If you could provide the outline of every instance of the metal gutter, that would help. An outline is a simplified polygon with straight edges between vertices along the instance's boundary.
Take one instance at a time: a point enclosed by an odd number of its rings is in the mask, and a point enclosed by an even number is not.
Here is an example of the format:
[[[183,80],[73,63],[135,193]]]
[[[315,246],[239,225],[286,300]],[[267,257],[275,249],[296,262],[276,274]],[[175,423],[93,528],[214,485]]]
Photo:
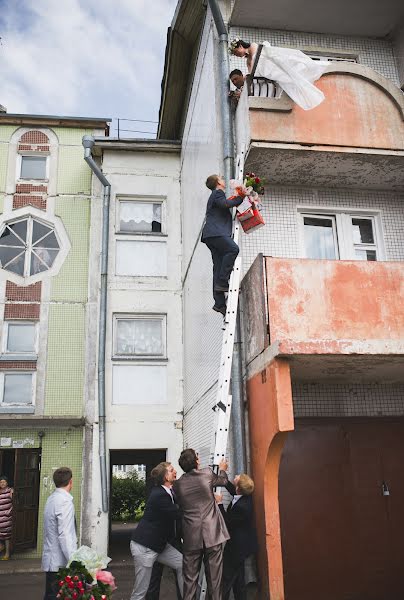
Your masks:
[[[103,206],[102,229],[101,254],[101,277],[100,298],[99,321],[98,356],[98,407],[99,429],[99,445],[102,503],[102,508],[103,512],[108,512],[108,496],[107,475],[106,452],[106,422],[105,399],[105,359],[106,337],[107,309],[107,285],[108,263],[109,227],[109,220],[111,185],[97,164],[92,156],[92,149],[95,143],[94,137],[86,135],[82,137],[82,142],[84,149],[84,159],[103,186]]]

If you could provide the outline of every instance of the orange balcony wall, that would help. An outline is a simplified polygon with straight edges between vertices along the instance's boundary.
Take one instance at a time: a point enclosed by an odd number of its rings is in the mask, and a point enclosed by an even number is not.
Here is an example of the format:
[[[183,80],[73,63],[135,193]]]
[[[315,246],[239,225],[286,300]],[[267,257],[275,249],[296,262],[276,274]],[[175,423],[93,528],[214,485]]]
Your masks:
[[[292,381],[359,382],[363,381],[404,382],[404,263],[347,261],[272,258],[259,255],[242,281],[244,336],[244,343],[247,366],[246,387],[247,391],[251,468],[256,485],[254,496],[256,523],[259,540],[258,562],[260,574],[261,588],[259,597],[263,600],[285,600],[280,515],[278,496],[279,469],[283,448],[289,432],[294,430]]]
[[[268,177],[272,183],[306,184],[350,186],[385,189],[404,189],[404,98],[402,92],[393,83],[367,67],[351,63],[331,63],[328,71],[315,84],[324,92],[325,100],[313,110],[305,111],[293,103],[285,93],[279,98],[249,97],[245,88],[236,111],[236,133],[238,152],[246,150],[248,166]]]
[[[270,258],[259,255],[246,276],[243,286],[246,310],[250,318],[246,331],[246,344],[249,363],[256,362],[254,369],[259,369],[259,364],[276,357],[290,358],[292,377],[302,380],[329,379],[342,380],[350,376],[355,368],[357,379],[369,379],[396,381],[404,381],[404,310],[404,262],[371,262]],[[253,296],[251,288],[262,291],[260,300]],[[255,313],[253,306],[259,307]]]

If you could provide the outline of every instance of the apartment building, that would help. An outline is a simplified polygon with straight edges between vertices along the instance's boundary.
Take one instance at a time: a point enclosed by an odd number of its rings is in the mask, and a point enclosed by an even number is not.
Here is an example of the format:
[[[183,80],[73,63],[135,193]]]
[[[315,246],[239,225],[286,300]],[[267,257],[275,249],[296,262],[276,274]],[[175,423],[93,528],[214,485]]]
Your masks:
[[[15,557],[36,557],[41,555],[43,506],[54,489],[52,474],[59,466],[71,466],[74,477],[74,499],[79,532],[85,541],[89,530],[87,506],[83,499],[88,497],[93,474],[92,441],[94,422],[94,391],[97,339],[99,230],[101,204],[91,198],[91,173],[84,161],[81,140],[84,134],[104,136],[109,126],[106,119],[7,114],[1,111],[0,116],[0,301],[1,323],[0,388],[0,471],[8,476],[15,490],[14,501],[15,522],[12,541]]]
[[[139,465],[149,487],[151,469],[160,462],[167,460],[176,464],[183,445],[182,424],[183,392],[183,350],[182,317],[180,190],[180,143],[161,140],[122,139],[95,136],[90,142],[92,159],[100,165],[109,196],[108,223],[104,226],[108,233],[105,352],[105,405],[96,411],[105,415],[104,449],[94,437],[93,456],[105,454],[106,473],[92,481],[91,507],[92,541],[102,551],[107,552],[110,535],[109,510],[112,474],[118,470],[123,471],[129,465]],[[93,194],[101,201],[105,189],[93,174]]]
[[[328,70],[316,84],[325,94],[325,100],[311,112],[300,109],[284,94],[279,98],[249,97],[246,85],[234,115],[235,161],[244,156],[245,168],[269,179],[262,205],[266,226],[241,240],[244,279],[241,292],[243,376],[244,390],[236,419],[231,420],[230,470],[249,469],[254,477],[257,530],[260,538],[259,567],[261,598],[304,600],[352,598],[371,600],[399,597],[403,588],[402,506],[404,494],[401,472],[404,462],[404,319],[402,309],[404,273],[404,174],[403,9],[395,0],[380,7],[376,2],[293,2],[246,0],[213,2],[179,2],[169,33],[159,127],[160,138],[182,139],[180,176],[183,251],[184,355],[184,445],[195,447],[206,464],[210,456],[222,333],[220,316],[212,311],[210,254],[199,239],[208,193],[203,184],[208,174],[222,172],[228,113],[223,106],[220,41],[209,5],[221,9],[230,41],[236,37],[249,41],[293,48],[330,62]],[[247,69],[243,60],[231,57],[228,68]],[[239,452],[240,441],[245,444],[247,462]]]

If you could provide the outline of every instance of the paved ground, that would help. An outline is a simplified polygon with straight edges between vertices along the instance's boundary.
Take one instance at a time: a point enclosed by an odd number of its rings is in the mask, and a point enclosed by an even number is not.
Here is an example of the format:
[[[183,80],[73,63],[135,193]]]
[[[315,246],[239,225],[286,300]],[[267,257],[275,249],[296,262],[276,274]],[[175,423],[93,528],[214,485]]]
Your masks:
[[[40,570],[40,559],[12,559],[8,561],[0,561],[0,600],[43,600],[44,584],[44,575]],[[113,595],[113,600],[129,600],[134,583],[132,561],[129,549],[130,535],[134,524],[114,524],[111,539],[109,554],[112,559],[110,569],[114,574],[118,588]],[[170,569],[165,568],[160,593],[160,600],[177,600],[174,577]],[[248,600],[257,600],[255,586],[249,586]]]

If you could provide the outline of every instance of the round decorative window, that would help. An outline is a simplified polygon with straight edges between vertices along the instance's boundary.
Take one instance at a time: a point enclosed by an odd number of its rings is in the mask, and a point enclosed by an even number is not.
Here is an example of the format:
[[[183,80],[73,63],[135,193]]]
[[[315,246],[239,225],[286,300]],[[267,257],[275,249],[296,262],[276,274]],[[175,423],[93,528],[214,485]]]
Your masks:
[[[50,269],[54,262],[60,250],[60,245],[55,228],[28,214],[24,218],[3,223],[0,235],[0,267],[22,277],[29,277]]]

